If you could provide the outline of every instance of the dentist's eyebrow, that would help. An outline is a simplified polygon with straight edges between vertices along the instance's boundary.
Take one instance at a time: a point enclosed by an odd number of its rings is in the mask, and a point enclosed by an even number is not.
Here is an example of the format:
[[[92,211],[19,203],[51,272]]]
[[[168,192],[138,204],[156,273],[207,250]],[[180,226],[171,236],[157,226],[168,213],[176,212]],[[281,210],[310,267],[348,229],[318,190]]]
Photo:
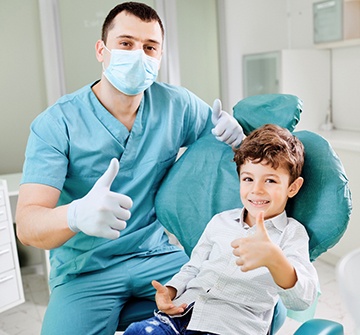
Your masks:
[[[130,39],[136,41],[140,41],[140,39],[133,37],[135,36],[129,35],[120,35],[115,38],[119,39],[124,38]],[[158,41],[153,39],[148,39],[146,40],[145,41],[145,42],[149,42],[155,44],[160,45],[162,44]]]

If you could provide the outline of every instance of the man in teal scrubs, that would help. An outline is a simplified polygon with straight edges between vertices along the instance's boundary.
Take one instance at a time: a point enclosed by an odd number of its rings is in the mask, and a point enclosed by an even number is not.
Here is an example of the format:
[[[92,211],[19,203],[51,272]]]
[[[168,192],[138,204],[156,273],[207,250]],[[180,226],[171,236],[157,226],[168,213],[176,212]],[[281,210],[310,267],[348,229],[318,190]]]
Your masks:
[[[110,12],[104,22],[101,39],[96,44],[96,57],[103,66],[103,72],[100,80],[60,99],[33,121],[28,142],[16,218],[19,238],[24,244],[50,250],[51,271],[50,276],[51,297],[43,323],[42,334],[114,334],[122,307],[131,296],[153,299],[154,291],[150,283],[154,277],[161,282],[167,282],[187,260],[185,253],[170,243],[154,211],[154,199],[162,179],[175,160],[180,147],[187,146],[211,132],[220,140],[237,147],[243,138],[242,130],[234,118],[221,110],[221,104],[215,103],[213,109],[186,89],[155,82],[161,59],[164,33],[161,21],[153,9],[143,4],[131,2],[118,5]]]

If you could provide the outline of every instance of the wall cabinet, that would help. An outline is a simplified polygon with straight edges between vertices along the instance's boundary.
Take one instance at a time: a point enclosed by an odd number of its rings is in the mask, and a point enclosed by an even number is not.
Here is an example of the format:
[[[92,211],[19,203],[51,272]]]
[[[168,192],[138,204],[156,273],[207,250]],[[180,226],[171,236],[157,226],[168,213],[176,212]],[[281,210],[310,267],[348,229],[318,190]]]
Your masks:
[[[285,49],[280,51],[243,55],[243,79],[244,97],[261,94],[269,94],[273,93],[292,94],[300,98],[303,102],[303,111],[301,115],[299,125],[297,125],[296,130],[305,129],[315,131],[319,130],[321,124],[325,122],[330,104],[330,54],[328,50],[298,49]]]
[[[12,217],[6,181],[0,179],[0,312],[2,312],[18,305],[25,301],[22,283],[19,263],[17,251]]]

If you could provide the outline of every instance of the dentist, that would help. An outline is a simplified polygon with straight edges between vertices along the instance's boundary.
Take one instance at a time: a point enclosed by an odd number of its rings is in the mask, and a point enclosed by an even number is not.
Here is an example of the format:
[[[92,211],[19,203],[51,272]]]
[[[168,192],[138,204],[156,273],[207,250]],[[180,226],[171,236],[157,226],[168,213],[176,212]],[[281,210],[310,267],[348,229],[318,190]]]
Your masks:
[[[43,323],[42,334],[85,334],[114,334],[118,324],[120,312],[128,299],[132,296],[154,299],[155,292],[150,279],[157,278],[164,282],[168,281],[188,259],[183,251],[170,244],[161,224],[157,219],[154,207],[154,198],[164,176],[175,161],[179,148],[190,145],[211,132],[220,140],[234,147],[239,145],[243,137],[242,129],[233,117],[222,111],[220,102],[216,99],[213,109],[185,88],[155,82],[160,65],[163,48],[164,30],[161,20],[152,8],[142,3],[126,2],[113,8],[104,21],[101,40],[96,43],[96,56],[103,69],[101,79],[61,98],[33,121],[27,147],[16,217],[18,237],[23,244],[50,250],[51,271],[50,276],[51,295]]]

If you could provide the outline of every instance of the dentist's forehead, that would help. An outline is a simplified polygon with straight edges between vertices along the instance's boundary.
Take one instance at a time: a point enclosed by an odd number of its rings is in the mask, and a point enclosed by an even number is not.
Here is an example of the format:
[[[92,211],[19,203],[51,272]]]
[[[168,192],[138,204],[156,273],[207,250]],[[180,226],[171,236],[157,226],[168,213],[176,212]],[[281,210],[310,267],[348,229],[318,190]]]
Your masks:
[[[108,32],[108,38],[125,38],[127,37],[136,40],[144,42],[145,41],[161,45],[163,40],[161,28],[158,22],[154,20],[147,22],[143,21],[139,18],[127,12],[123,11],[117,15],[114,19]]]

